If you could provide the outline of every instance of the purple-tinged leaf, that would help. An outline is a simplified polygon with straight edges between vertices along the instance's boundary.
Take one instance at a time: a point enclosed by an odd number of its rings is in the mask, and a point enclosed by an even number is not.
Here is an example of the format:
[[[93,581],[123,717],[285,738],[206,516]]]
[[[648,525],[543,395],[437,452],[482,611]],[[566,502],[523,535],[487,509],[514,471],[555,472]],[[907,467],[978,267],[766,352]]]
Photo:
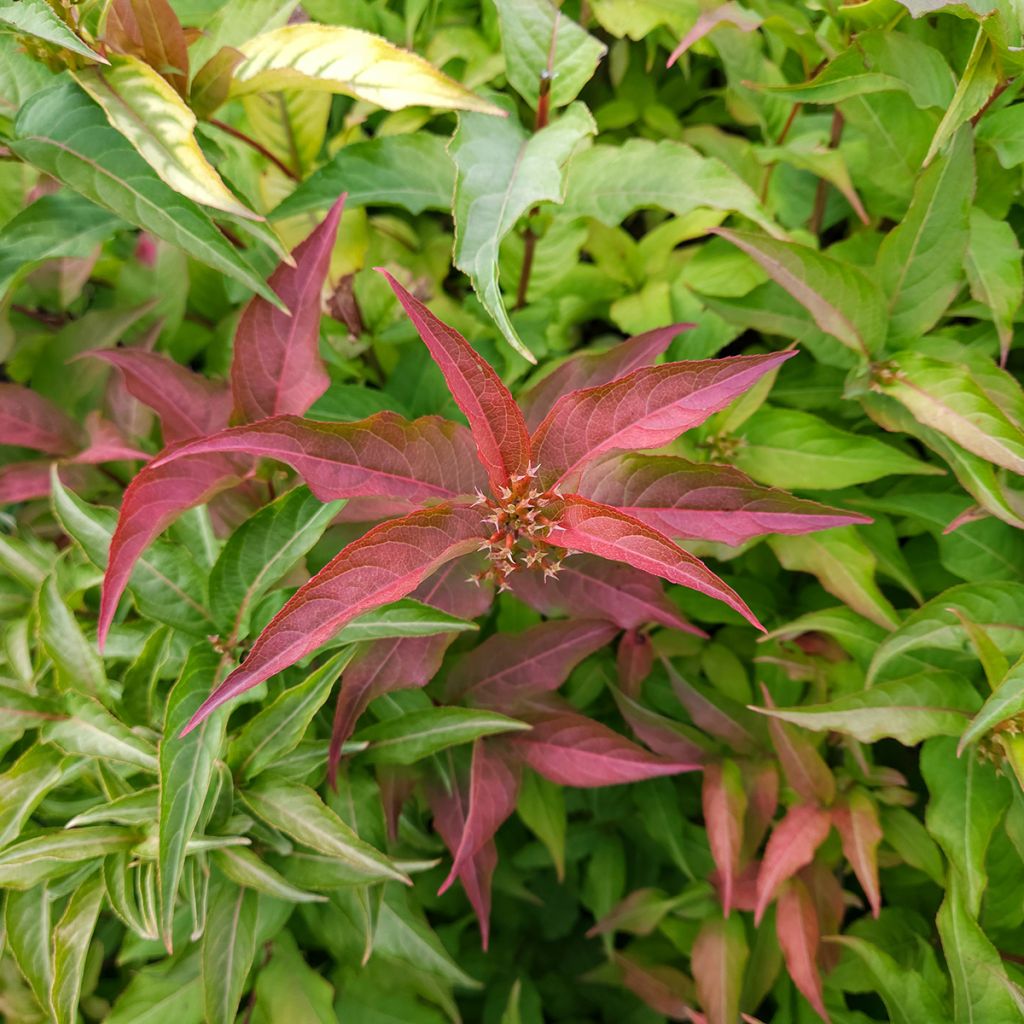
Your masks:
[[[550,692],[561,686],[575,667],[586,657],[606,645],[618,631],[614,624],[601,620],[556,620],[531,627],[519,634],[495,633],[461,659],[448,676],[448,693],[453,698],[466,697],[473,703],[497,708],[510,709],[538,694]]]
[[[870,517],[857,513],[846,512],[755,483],[738,470],[728,466],[692,463],[678,457],[626,454],[608,457],[584,469],[578,491],[591,499],[620,509],[672,537],[693,538],[735,545],[768,533],[801,534],[838,526],[872,522]]]
[[[749,761],[744,764],[745,791],[747,795],[747,810],[744,843],[744,856],[753,856],[759,847],[769,827],[774,819],[778,804],[779,794],[779,774],[776,765],[770,761],[758,763]]]
[[[829,806],[836,795],[836,784],[832,771],[812,744],[792,726],[774,717],[769,719],[769,734],[788,784],[803,801]],[[762,683],[761,688],[767,708],[775,707],[768,689]]]
[[[148,461],[151,455],[132,446],[123,436],[120,431],[113,423],[101,419],[98,412],[92,412],[87,419],[86,427],[88,442],[85,448],[70,459],[71,462],[81,464],[97,464],[109,461]]]
[[[687,1022],[694,1024],[706,1024],[705,1018],[690,1006],[694,996],[693,983],[681,972],[669,966],[644,964],[625,954],[616,952],[612,954],[613,962],[621,972],[622,984],[648,1006],[671,1020]]]
[[[478,548],[481,537],[479,512],[461,507],[436,506],[375,527],[348,546],[293,595],[258,638],[242,665],[235,669],[199,709],[185,731],[194,728],[216,708],[299,660],[331,638],[343,625],[363,613],[406,596],[445,563]]]
[[[598,457],[616,450],[659,448],[701,423],[754,385],[765,374],[796,354],[793,350],[774,353],[669,363],[640,369],[610,383],[571,393],[559,399],[533,435],[533,452],[544,479],[558,483]]]
[[[621,715],[632,731],[644,744],[656,753],[677,762],[704,762],[712,746],[699,731],[647,708],[622,691],[613,689],[612,693]]]
[[[744,926],[739,917],[730,919],[710,918],[703,923],[694,942],[691,954],[691,965],[701,1006],[705,1012],[708,1024],[735,1024],[739,1011],[740,998],[748,952]]]
[[[176,13],[168,0],[113,0],[108,9],[104,26],[104,41],[115,52],[136,56],[160,73],[182,97],[186,96],[189,70],[187,39]]]
[[[82,433],[78,425],[50,401],[31,390],[16,384],[0,383],[0,444],[28,448],[52,455],[66,455],[75,452],[81,445]]]
[[[707,733],[721,740],[738,752],[749,752],[757,748],[757,742],[753,735],[733,716],[698,690],[678,673],[667,659],[663,658],[662,662],[665,667],[676,697],[698,727]]]
[[[643,683],[650,674],[653,666],[653,649],[649,636],[636,630],[630,630],[621,639],[617,648],[616,659],[619,686],[630,698],[635,698],[639,695]]]
[[[101,649],[136,560],[157,535],[186,510],[207,501],[214,495],[239,482],[245,475],[245,468],[221,455],[196,456],[160,466],[147,465],[133,480],[125,492],[110,549],[103,587],[97,633]]]
[[[521,774],[521,765],[507,758],[506,745],[478,740],[474,743],[464,825],[456,848],[453,852],[454,859],[450,872],[438,891],[439,896],[444,893],[487,844],[491,843],[498,829],[514,812],[518,796]]]
[[[695,326],[685,322],[639,334],[602,352],[585,351],[572,355],[521,395],[519,402],[529,429],[535,430],[557,400],[570,392],[611,382],[641,367],[651,365],[668,347],[676,335]]]
[[[740,597],[701,562],[653,528],[626,514],[576,495],[565,497],[565,505],[552,536],[553,542],[572,551],[578,551],[621,562],[720,600],[740,614],[760,630],[764,628]]]
[[[0,465],[0,504],[12,504],[49,496],[51,489],[51,468],[53,464],[50,460],[27,460]],[[68,477],[69,469],[61,468],[62,477],[69,486],[75,486]]]
[[[507,742],[514,747],[531,767],[544,777],[557,784],[584,787],[614,785],[695,770],[701,767],[695,763],[679,763],[659,758],[597,722],[576,713],[566,706],[536,717],[524,716],[532,727],[530,732],[519,735]]]
[[[679,903],[678,898],[668,897],[662,890],[654,888],[646,888],[633,891],[617,904],[585,933],[587,938],[624,931],[634,935],[649,935],[657,928],[659,924]]]
[[[454,399],[467,418],[477,444],[478,454],[494,490],[509,486],[513,478],[527,473],[530,463],[530,442],[527,427],[517,404],[496,373],[457,331],[442,322],[383,269],[378,268],[388,281],[443,374]]]
[[[747,799],[741,774],[735,762],[727,760],[717,764],[710,764],[705,767],[702,790],[702,807],[709,844],[719,875],[723,913],[729,917],[733,904],[734,883],[739,872],[743,839],[744,819],[747,807]]]
[[[235,335],[231,377],[235,414],[241,421],[252,421],[282,414],[303,414],[329,386],[329,379],[318,352],[322,289],[326,280],[345,197],[341,195],[323,221],[293,253],[294,267],[282,262],[267,283],[291,311],[290,316],[260,296],[255,296],[244,310]]]
[[[785,887],[779,897],[776,910],[776,935],[785,960],[787,970],[793,982],[823,1020],[829,1022],[830,1018],[824,1005],[821,980],[816,961],[820,937],[820,930],[815,905],[805,885],[798,879],[792,879]]]
[[[774,829],[767,844],[757,880],[757,904],[755,910],[755,924],[759,924],[764,913],[780,885],[812,860],[817,849],[826,839],[831,827],[831,812],[813,805],[803,804],[792,807],[783,819]]]
[[[840,836],[844,853],[864,891],[873,914],[877,918],[880,911],[881,897],[878,873],[877,849],[883,837],[876,807],[870,796],[863,790],[855,789],[833,811],[833,822]]]
[[[348,423],[308,421],[297,416],[277,416],[186,442],[161,453],[154,461],[155,467],[197,454],[227,453],[274,459],[294,468],[321,502],[360,496],[381,496],[419,502],[469,495],[484,481],[470,433],[460,425],[434,415],[411,421],[387,410],[363,420]]]
[[[755,31],[762,23],[761,15],[746,10],[736,2],[725,2],[715,9],[702,12],[694,24],[667,59],[666,68],[670,68],[674,64],[697,42],[721,24],[729,24],[745,32]]]
[[[227,425],[231,407],[231,397],[223,383],[211,380],[162,355],[135,348],[105,349],[86,353],[91,357],[100,359],[116,367],[122,375],[128,392],[135,398],[156,412],[160,420],[165,445],[214,432]]]
[[[511,576],[511,589],[518,597],[537,611],[547,616],[564,615],[580,618],[604,618],[615,623],[622,629],[635,629],[647,624],[657,624],[703,637],[708,634],[685,620],[665,596],[661,582],[648,574],[623,564],[592,556],[581,555],[566,562],[554,580],[545,579],[540,573],[521,572]]]

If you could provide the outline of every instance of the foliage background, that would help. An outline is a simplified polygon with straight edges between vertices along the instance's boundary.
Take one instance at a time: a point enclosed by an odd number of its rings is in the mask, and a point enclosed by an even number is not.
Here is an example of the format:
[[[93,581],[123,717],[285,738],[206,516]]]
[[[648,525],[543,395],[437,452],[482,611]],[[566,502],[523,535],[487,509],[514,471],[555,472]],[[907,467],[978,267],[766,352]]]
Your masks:
[[[1024,632],[1024,408],[1014,339],[1021,298],[1021,14],[1008,1],[700,4],[692,0],[567,0],[558,18],[547,0],[330,0],[77,4],[0,2],[0,320],[2,449],[0,883],[6,888],[0,1010],[7,1021],[486,1022],[711,1020],[816,1021],[818,1012],[839,1023],[1024,1020],[1024,805],[1021,790]],[[250,610],[252,637],[301,581],[365,528],[334,516],[278,467],[266,466],[234,503],[186,513],[152,549],[101,658],[94,646],[102,572],[123,486],[172,437],[106,361],[83,353],[120,346],[157,352],[215,381],[228,376],[241,309],[277,262],[312,230],[343,190],[349,195],[331,260],[319,345],[331,382],[308,415],[346,423],[380,411],[459,418],[441,377],[374,266],[387,266],[465,336],[518,394],[561,357],[684,320],[696,324],[669,345],[671,360],[800,348],[777,374],[668,449],[695,462],[732,464],[758,482],[872,517],[872,522],[803,535],[685,542],[745,598],[770,631],[764,639],[731,610],[676,586],[664,592],[710,639],[661,625],[582,657],[561,690],[575,708],[658,749],[672,736],[701,750],[709,770],[604,789],[559,788],[528,773],[516,814],[501,830],[488,953],[461,889],[435,895],[450,863],[419,788],[389,839],[381,801],[468,755],[468,743],[441,751],[398,745],[407,764],[384,770],[372,736],[350,748],[336,793],[325,782],[331,689],[353,647],[277,678],[196,742],[174,739],[208,689],[219,658],[203,620],[229,618],[271,552],[292,556]],[[541,614],[505,593],[475,622],[407,603],[362,623],[346,640],[443,634],[451,645],[431,697],[458,658],[492,635],[536,628]],[[318,791],[300,818],[345,822],[413,874],[415,886],[343,877],[330,843],[315,849],[252,796],[301,781]],[[317,25],[362,29],[420,54],[464,88],[401,64],[384,91],[369,92],[314,52],[325,44],[379,69],[382,50],[365,36],[319,38]],[[289,22],[313,28],[293,52],[262,72],[251,41]],[[241,769],[257,711],[277,698],[271,757],[257,770]],[[380,697],[360,725],[397,722],[424,707],[420,690]],[[755,926],[756,873],[778,864],[778,903]],[[722,864],[736,870],[736,911],[722,916]],[[226,537],[273,496],[260,519]]]

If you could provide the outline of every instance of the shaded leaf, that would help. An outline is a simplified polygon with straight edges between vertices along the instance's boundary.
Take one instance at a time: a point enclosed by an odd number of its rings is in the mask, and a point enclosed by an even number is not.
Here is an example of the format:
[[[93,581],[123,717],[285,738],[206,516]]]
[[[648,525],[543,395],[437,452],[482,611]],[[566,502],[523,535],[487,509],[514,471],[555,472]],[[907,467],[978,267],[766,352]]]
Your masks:
[[[824,1006],[821,979],[816,961],[820,932],[817,912],[811,895],[801,880],[793,878],[781,891],[776,908],[776,934],[785,959],[787,971],[796,986],[824,1021],[829,1022],[830,1018]]]
[[[878,874],[877,848],[883,837],[883,833],[875,804],[864,790],[854,789],[844,801],[836,807],[833,813],[833,823],[840,837],[845,857],[853,869],[866,895],[874,917],[879,915],[881,897]]]
[[[702,793],[702,808],[708,840],[721,882],[721,897],[724,915],[728,918],[732,909],[735,880],[740,870],[740,859],[743,842],[743,827],[747,804],[747,798],[739,768],[734,761],[726,759],[720,763],[707,765],[704,770]]]

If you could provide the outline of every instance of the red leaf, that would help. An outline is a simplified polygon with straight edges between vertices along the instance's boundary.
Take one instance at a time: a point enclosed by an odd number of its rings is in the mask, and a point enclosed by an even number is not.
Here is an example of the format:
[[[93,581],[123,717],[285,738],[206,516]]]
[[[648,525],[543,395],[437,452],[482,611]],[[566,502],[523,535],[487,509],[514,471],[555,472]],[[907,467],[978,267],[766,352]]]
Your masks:
[[[748,856],[753,856],[775,816],[778,804],[779,788],[779,775],[775,764],[770,762],[754,763],[747,761],[744,765],[745,790],[747,794],[748,803],[744,844],[745,848],[744,853]]]
[[[832,771],[810,741],[800,734],[796,728],[774,718],[769,718],[768,727],[772,743],[779,758],[786,780],[791,788],[805,801],[829,805],[835,797],[836,785]],[[773,708],[774,703],[767,688],[761,684],[766,707]]]
[[[735,1024],[738,1015],[741,990],[748,952],[743,923],[738,917],[731,920],[712,918],[703,923],[693,945],[691,956],[691,967],[696,984],[699,1001],[706,1014],[708,1024]]]
[[[726,466],[691,463],[677,457],[625,454],[607,458],[585,468],[578,490],[593,500],[619,508],[672,537],[694,538],[736,545],[768,533],[801,534],[849,524],[871,522],[870,517],[836,509],[756,484],[736,469]]]
[[[696,730],[689,729],[686,725],[648,709],[620,690],[613,689],[612,693],[621,715],[635,735],[654,752],[677,762],[693,762],[702,763],[706,760],[711,744]]]
[[[12,504],[48,496],[51,489],[51,462],[47,460],[29,460],[10,463],[0,466],[0,504]]]
[[[775,353],[678,362],[640,369],[610,383],[572,393],[559,399],[533,435],[533,453],[545,479],[559,483],[583,465],[611,451],[627,449],[648,449],[661,447],[698,424],[753,386],[760,377],[796,354],[793,350]]]
[[[293,415],[273,417],[181,444],[159,455],[153,462],[157,466],[194,454],[237,453],[282,461],[297,471],[321,501],[360,496],[384,496],[419,502],[451,498],[472,493],[483,481],[471,435],[463,427],[437,416],[426,416],[411,422],[387,410],[360,421],[345,423],[309,421]]]
[[[602,620],[556,620],[531,627],[518,634],[496,633],[462,658],[449,675],[448,692],[452,698],[466,697],[473,703],[499,707],[510,713],[517,703],[541,693],[553,691],[564,683],[572,669],[590,654],[606,645],[618,631],[615,625]]]
[[[757,743],[754,737],[744,728],[742,724],[680,676],[668,660],[664,658],[662,660],[670,680],[675,696],[697,726],[709,734],[725,742],[738,751],[748,752],[756,748]]]
[[[70,460],[75,463],[84,464],[97,464],[109,461],[126,461],[148,460],[151,456],[129,444],[114,423],[101,419],[98,412],[89,413],[86,425],[89,440],[87,446]]]
[[[160,419],[165,445],[214,432],[227,426],[232,399],[223,383],[211,380],[162,355],[134,348],[121,348],[109,350],[95,350],[86,354],[111,364],[120,371],[130,394],[156,412]]]
[[[547,580],[539,573],[520,572],[511,576],[511,588],[518,598],[546,616],[565,615],[580,618],[604,618],[616,623],[621,629],[634,629],[646,624],[655,623],[705,637],[706,633],[685,620],[665,596],[659,580],[630,566],[591,556],[581,555],[565,563],[555,579]]]
[[[329,380],[318,352],[321,294],[327,276],[345,197],[344,193],[335,203],[323,221],[293,252],[294,266],[281,263],[267,282],[291,312],[290,316],[260,296],[254,296],[244,310],[235,335],[231,382],[236,416],[245,422],[283,414],[303,414],[329,386]]]
[[[328,757],[328,778],[334,787],[343,744],[351,735],[358,719],[371,701],[382,694],[402,689],[426,686],[441,666],[444,654],[457,634],[450,633],[424,637],[409,637],[379,640],[365,644],[345,670],[337,698]],[[470,570],[464,558],[448,564],[409,595],[424,603],[465,619],[475,618],[489,608],[492,600],[492,588],[486,585],[477,586],[466,578]]]
[[[98,624],[98,641],[101,649],[136,560],[153,539],[184,511],[209,500],[215,494],[239,482],[246,473],[237,464],[221,455],[196,456],[159,466],[147,465],[132,481],[125,492],[116,528],[112,540],[104,580]]]
[[[788,973],[796,986],[824,1021],[829,1022],[829,1017],[823,1002],[821,978],[817,968],[816,959],[820,936],[818,921],[813,901],[807,889],[799,879],[793,879],[785,887],[779,897],[776,910],[776,930],[778,941],[784,956]]]
[[[883,836],[874,802],[863,790],[855,789],[833,812],[833,822],[840,836],[844,853],[864,891],[875,918],[879,915],[881,898],[878,874],[877,848]]]
[[[764,628],[736,592],[721,580],[700,561],[653,528],[626,514],[576,495],[565,497],[565,505],[552,535],[553,542],[570,550],[594,554],[610,560],[624,562],[634,567],[718,599],[738,612],[760,630]]]
[[[470,780],[464,825],[456,849],[452,851],[454,858],[450,872],[438,891],[438,895],[443,894],[485,846],[491,842],[498,829],[514,812],[519,791],[521,771],[518,763],[511,763],[500,754],[505,745],[500,743],[490,744],[478,739],[473,746]]]
[[[82,433],[77,424],[48,400],[27,388],[15,384],[1,383],[0,388],[0,444],[28,448],[49,454],[62,455],[73,453],[81,445]]]
[[[527,473],[530,462],[529,433],[517,404],[494,370],[483,360],[460,334],[433,315],[426,306],[409,293],[385,270],[378,268],[388,281],[444,376],[454,399],[467,418],[477,444],[479,458],[486,470],[493,490],[509,485],[513,477]]]
[[[479,512],[461,507],[437,506],[379,525],[343,549],[334,559],[294,594],[257,639],[245,661],[231,673],[195,714],[184,731],[189,732],[216,708],[299,660],[331,638],[342,626],[360,614],[408,595],[444,563],[478,548],[481,536]]]
[[[524,716],[532,727],[530,732],[520,734],[508,742],[516,747],[530,766],[546,778],[558,784],[582,787],[614,785],[699,769],[697,763],[678,763],[657,757],[597,722],[578,714],[567,707],[536,717]]]
[[[724,915],[728,917],[733,906],[734,881],[739,871],[747,800],[742,777],[735,762],[727,760],[719,764],[710,764],[705,767],[702,791],[702,807],[709,844],[721,880],[721,896]]]
[[[755,909],[755,924],[759,924],[764,912],[780,885],[812,860],[817,849],[827,838],[831,825],[831,816],[829,812],[813,805],[803,804],[791,808],[783,819],[774,829],[768,841],[757,881],[757,905]]]
[[[639,695],[644,680],[649,676],[653,666],[653,649],[649,637],[635,630],[630,630],[621,638],[617,650],[616,660],[619,685],[627,695],[634,698]]]
[[[652,364],[668,347],[676,335],[695,326],[687,323],[680,323],[641,334],[599,352],[584,351],[571,356],[520,395],[519,403],[528,426],[532,430],[536,429],[557,399],[573,391],[600,385],[614,380],[638,368]]]
[[[705,1024],[703,1016],[689,1006],[693,996],[693,986],[687,977],[677,970],[667,965],[644,965],[626,954],[614,952],[611,958],[622,974],[622,984],[647,1005],[657,1012],[673,1020]]]
[[[176,14],[167,0],[114,0],[108,9],[104,29],[104,41],[116,52],[134,55],[147,63],[170,83],[182,97],[186,97],[189,66],[186,37]]]

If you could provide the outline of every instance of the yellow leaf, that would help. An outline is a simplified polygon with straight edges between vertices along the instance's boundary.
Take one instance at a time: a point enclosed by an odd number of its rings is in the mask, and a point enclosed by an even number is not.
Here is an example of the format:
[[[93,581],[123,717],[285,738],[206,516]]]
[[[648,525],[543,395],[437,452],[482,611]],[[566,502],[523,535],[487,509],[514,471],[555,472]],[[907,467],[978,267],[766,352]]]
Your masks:
[[[251,220],[263,219],[243,205],[228,188],[204,155],[194,135],[196,117],[174,89],[154,70],[136,57],[110,54],[110,67],[93,67],[72,73],[77,82],[102,108],[110,124],[126,138],[167,185],[195,202]]]
[[[483,100],[415,54],[395,46],[381,37],[349,27],[304,23],[281,27],[256,37],[239,47],[247,59],[236,69],[232,94],[236,96],[254,92],[274,91],[298,87],[345,94],[390,110],[413,106],[468,110],[504,116],[501,109]]]

